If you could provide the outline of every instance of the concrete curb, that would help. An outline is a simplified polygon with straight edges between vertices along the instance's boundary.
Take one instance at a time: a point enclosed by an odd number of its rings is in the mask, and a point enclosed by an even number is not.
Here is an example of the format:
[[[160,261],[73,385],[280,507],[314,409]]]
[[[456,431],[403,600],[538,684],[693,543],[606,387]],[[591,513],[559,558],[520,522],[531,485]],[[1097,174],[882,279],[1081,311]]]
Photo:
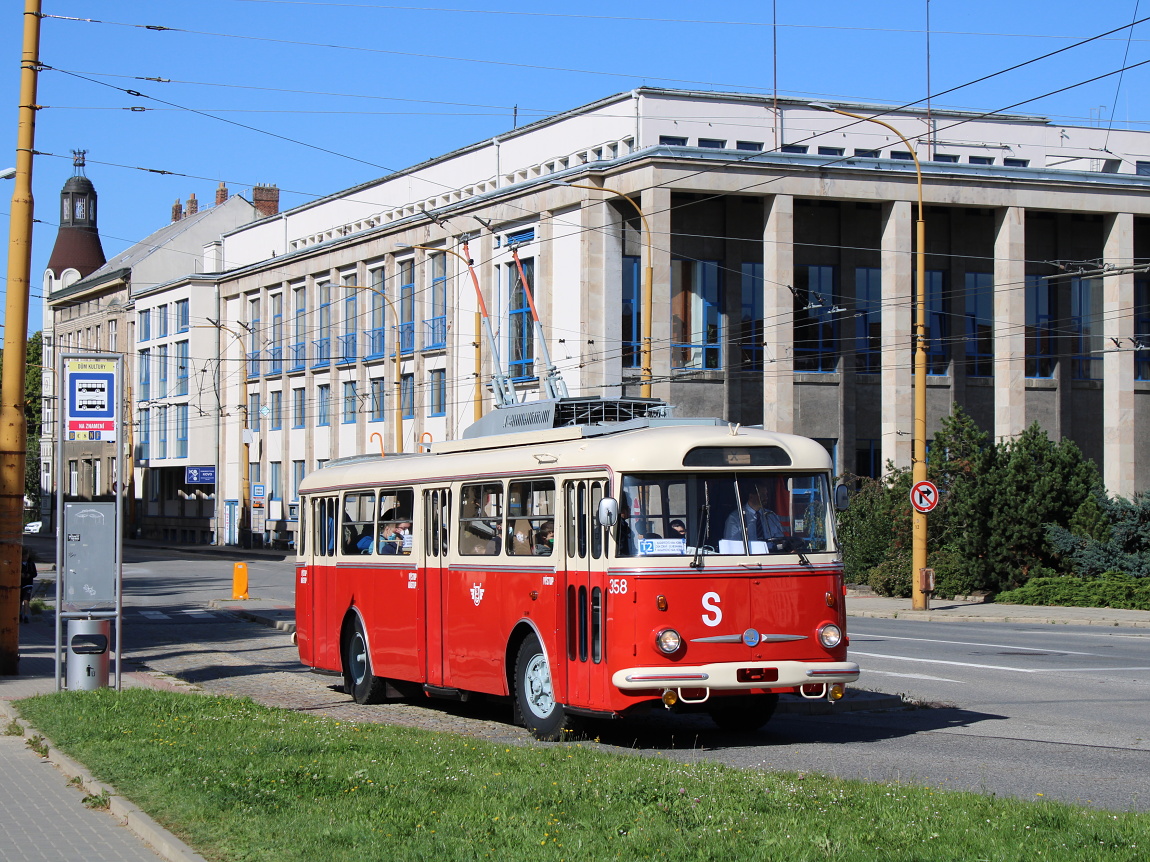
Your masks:
[[[971,615],[905,610],[887,612],[879,611],[847,611],[847,617],[882,619],[901,619],[937,622],[998,623],[1010,623],[1115,627],[1150,628],[1150,621],[1126,620],[1120,621],[1083,618],[1060,618],[1004,615],[998,616]]]
[[[118,794],[115,788],[95,780],[84,767],[54,747],[49,739],[27,721],[20,717],[10,702],[0,700],[0,714],[10,721],[14,721],[24,729],[26,737],[30,733],[41,736],[48,746],[47,760],[65,776],[67,783],[78,777],[83,793],[98,796],[105,793],[109,798],[109,813],[163,858],[172,862],[208,862],[205,858],[184,842],[171,833],[132,803]]]

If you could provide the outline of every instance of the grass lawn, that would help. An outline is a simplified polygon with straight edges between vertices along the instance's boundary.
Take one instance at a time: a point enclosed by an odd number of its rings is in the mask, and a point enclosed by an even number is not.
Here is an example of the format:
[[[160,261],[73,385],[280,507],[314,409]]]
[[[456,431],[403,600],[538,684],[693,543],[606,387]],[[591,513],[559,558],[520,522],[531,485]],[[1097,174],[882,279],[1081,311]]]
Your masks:
[[[262,706],[246,700],[135,689],[118,692],[107,690],[41,696],[16,703],[20,712],[62,749],[212,860],[520,860],[795,860],[1143,860],[1150,857],[1150,815],[1104,812],[1045,801],[1029,802],[894,784],[878,784],[696,764],[685,765],[654,758],[600,753],[574,743],[509,747],[459,736],[383,725],[358,725]]]

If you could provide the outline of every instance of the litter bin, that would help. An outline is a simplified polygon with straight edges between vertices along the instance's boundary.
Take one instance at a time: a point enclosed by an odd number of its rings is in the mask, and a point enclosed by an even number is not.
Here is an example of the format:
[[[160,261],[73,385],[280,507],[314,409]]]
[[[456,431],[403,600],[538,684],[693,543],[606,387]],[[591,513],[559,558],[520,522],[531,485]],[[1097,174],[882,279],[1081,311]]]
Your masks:
[[[108,686],[109,674],[110,641],[111,621],[96,619],[70,619],[67,626],[66,685],[69,691],[93,690]]]

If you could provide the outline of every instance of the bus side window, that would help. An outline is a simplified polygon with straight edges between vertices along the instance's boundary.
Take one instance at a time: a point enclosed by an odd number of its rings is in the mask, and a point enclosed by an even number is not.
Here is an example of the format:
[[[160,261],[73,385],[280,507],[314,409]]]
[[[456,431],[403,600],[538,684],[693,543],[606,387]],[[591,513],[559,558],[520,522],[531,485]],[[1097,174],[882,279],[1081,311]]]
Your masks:
[[[297,556],[302,557],[306,554],[308,546],[305,540],[307,535],[307,530],[310,525],[310,520],[307,516],[308,512],[309,499],[305,498],[300,500],[298,511],[298,521],[296,533],[296,550]]]
[[[386,490],[381,493],[379,505],[378,553],[392,555],[408,555],[412,554],[414,537],[413,530],[414,490],[409,488]]]
[[[603,528],[598,522],[598,509],[600,500],[605,496],[605,483],[593,480],[590,484],[590,505],[588,513],[591,535],[591,558],[598,559],[605,555],[603,544],[604,532]]]
[[[459,526],[459,554],[464,555],[498,555],[501,551],[503,533],[502,484],[488,483],[487,484],[465,485],[461,490]]]
[[[347,493],[344,498],[341,544],[342,553],[346,555],[372,554],[375,541],[375,507],[376,497],[373,491],[363,493]]]
[[[532,481],[511,482],[508,487],[508,534],[507,541],[508,553],[512,555],[552,556],[555,528],[555,484],[553,479]]]

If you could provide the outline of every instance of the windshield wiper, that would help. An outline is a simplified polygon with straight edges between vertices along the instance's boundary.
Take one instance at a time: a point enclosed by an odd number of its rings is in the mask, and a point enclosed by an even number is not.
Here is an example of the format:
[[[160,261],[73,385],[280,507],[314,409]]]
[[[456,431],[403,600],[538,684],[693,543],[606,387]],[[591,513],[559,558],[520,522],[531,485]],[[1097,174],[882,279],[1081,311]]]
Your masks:
[[[811,562],[802,549],[802,540],[797,540],[791,536],[785,536],[782,541],[787,550],[796,554],[799,558],[801,564],[808,567],[812,566]]]
[[[701,570],[703,566],[704,545],[709,535],[709,484],[704,480],[704,500],[698,516],[700,520],[697,532],[696,553],[689,567]]]

